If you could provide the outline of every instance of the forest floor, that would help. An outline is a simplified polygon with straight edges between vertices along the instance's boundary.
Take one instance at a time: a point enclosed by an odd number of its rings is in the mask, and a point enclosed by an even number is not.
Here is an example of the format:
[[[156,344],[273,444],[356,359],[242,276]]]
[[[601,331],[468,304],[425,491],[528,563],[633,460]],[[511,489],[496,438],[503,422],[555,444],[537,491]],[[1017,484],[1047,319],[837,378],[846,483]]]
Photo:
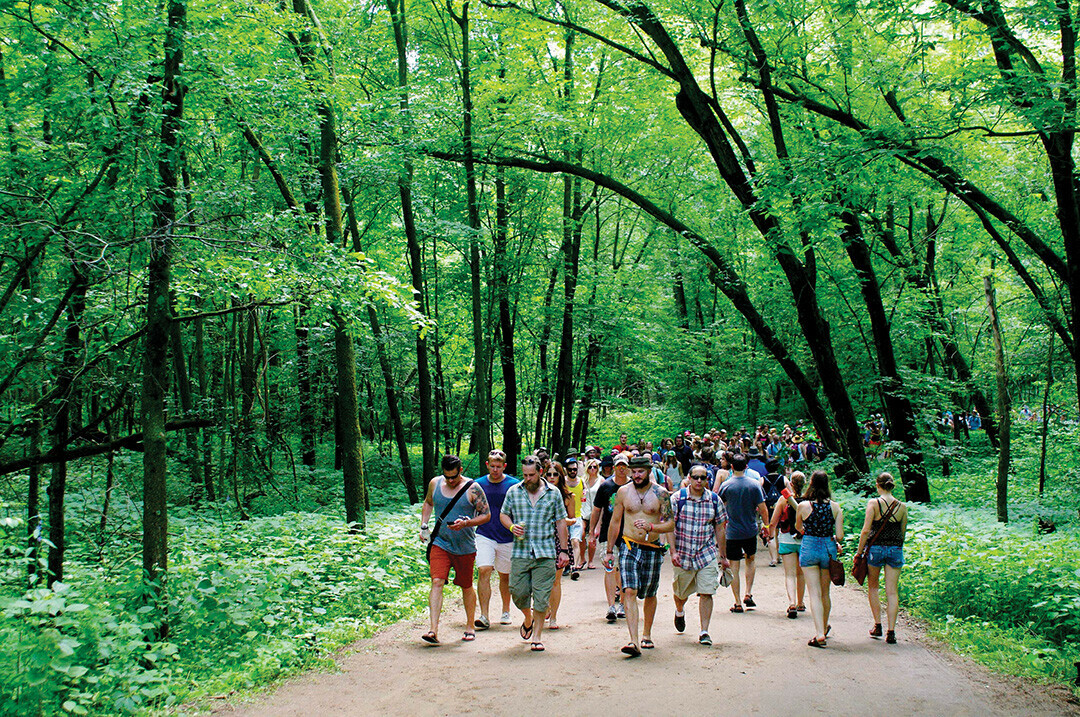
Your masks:
[[[544,631],[545,653],[532,653],[518,635],[521,613],[510,609],[516,624],[478,632],[474,643],[461,642],[465,614],[458,599],[445,601],[438,646],[428,646],[419,639],[428,626],[426,617],[396,624],[342,653],[336,661],[340,672],[303,674],[250,703],[215,705],[213,714],[250,716],[507,714],[514,715],[591,715],[612,713],[674,715],[830,713],[835,715],[892,714],[919,715],[1080,715],[1080,708],[1067,692],[995,674],[936,643],[914,620],[901,617],[896,646],[867,637],[871,624],[865,594],[856,587],[833,588],[832,630],[825,650],[805,645],[814,632],[809,611],[788,620],[782,567],[768,568],[768,555],[760,552],[754,595],[758,608],[742,614],[731,614],[732,592],[724,587],[716,598],[710,633],[715,643],[711,648],[698,645],[697,597],[688,604],[686,632],[680,635],[674,630],[670,567],[665,563],[653,635],[657,647],[632,660],[618,651],[629,639],[624,619],[610,625],[604,618],[603,569],[582,572],[577,583],[564,577],[559,631]]]

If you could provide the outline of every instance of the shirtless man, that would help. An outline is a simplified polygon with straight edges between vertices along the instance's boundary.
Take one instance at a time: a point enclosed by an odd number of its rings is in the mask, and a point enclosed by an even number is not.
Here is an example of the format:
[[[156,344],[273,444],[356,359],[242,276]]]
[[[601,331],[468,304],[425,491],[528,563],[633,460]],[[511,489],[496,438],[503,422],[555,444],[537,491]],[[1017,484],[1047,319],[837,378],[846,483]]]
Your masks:
[[[619,538],[619,525],[623,527],[623,544],[619,558],[624,608],[631,640],[621,651],[631,657],[641,656],[641,648],[648,649],[655,647],[651,637],[651,629],[657,605],[657,593],[664,550],[660,543],[660,534],[670,532],[675,528],[669,492],[650,480],[651,460],[644,456],[636,456],[630,460],[631,482],[618,490],[608,532],[608,550],[605,563],[613,566],[615,557],[612,549]],[[644,621],[640,643],[638,637],[638,596],[644,600]]]

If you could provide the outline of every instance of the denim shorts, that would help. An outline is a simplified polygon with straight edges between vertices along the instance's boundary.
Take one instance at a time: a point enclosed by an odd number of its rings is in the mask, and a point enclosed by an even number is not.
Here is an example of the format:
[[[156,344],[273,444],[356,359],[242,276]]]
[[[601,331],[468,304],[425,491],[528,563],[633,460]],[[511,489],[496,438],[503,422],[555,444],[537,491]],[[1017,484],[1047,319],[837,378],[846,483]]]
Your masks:
[[[892,568],[899,569],[903,567],[904,561],[903,546],[882,546],[872,545],[869,550],[867,557],[867,565],[880,568],[884,565]]]
[[[828,569],[830,559],[837,559],[837,546],[832,536],[823,537],[804,535],[801,543],[800,554],[800,566],[805,567],[819,567],[823,569]]]

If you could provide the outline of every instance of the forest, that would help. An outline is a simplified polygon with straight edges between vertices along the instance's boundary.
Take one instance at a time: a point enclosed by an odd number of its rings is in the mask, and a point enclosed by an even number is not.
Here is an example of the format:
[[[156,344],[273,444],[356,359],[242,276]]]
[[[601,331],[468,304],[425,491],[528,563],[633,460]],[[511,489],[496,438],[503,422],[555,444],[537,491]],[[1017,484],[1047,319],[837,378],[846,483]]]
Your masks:
[[[1080,312],[1080,177],[1076,169],[1078,13],[1069,2],[834,0],[668,2],[664,0],[243,1],[0,0],[0,535],[4,561],[0,571],[0,714],[141,712],[270,682],[415,609],[424,575],[419,549],[402,544],[441,454],[461,455],[471,476],[493,445],[505,449],[511,465],[539,445],[556,453],[617,439],[805,421],[820,439],[837,482],[854,501],[883,466],[897,471],[907,500],[920,504],[927,570],[906,596],[959,641],[1011,656],[1004,669],[1062,683],[1080,658],[1080,484],[1076,483]],[[998,596],[978,606],[962,587],[943,597],[933,572],[986,555],[1004,534],[1026,545],[1007,572],[972,567],[966,587]],[[868,454],[862,432],[873,413],[889,422],[888,452]],[[979,412],[982,431],[943,428],[944,413]]]

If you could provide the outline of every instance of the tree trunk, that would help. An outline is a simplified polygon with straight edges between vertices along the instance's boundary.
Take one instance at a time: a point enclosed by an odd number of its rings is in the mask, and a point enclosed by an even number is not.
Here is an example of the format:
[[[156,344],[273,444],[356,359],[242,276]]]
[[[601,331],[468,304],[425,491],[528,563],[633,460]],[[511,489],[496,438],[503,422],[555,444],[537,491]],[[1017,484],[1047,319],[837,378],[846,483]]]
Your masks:
[[[1000,422],[999,437],[999,452],[997,468],[996,489],[997,498],[996,502],[998,522],[1008,523],[1008,477],[1010,462],[1011,414],[1011,401],[1008,388],[1008,379],[1003,346],[1003,341],[996,307],[995,294],[992,276],[988,275],[983,279],[994,347],[994,359],[997,382],[997,408]]]
[[[148,600],[155,604],[161,615],[155,631],[157,639],[164,639],[169,635],[165,601],[168,544],[167,495],[167,466],[165,422],[169,375],[167,358],[171,318],[170,303],[171,256],[174,249],[173,231],[176,220],[179,151],[184,94],[182,79],[184,35],[186,31],[186,8],[184,0],[168,0],[168,24],[164,44],[163,104],[158,167],[160,186],[151,198],[152,222],[148,279],[147,317],[142,404],[142,422],[144,445],[143,470],[143,572],[149,585]]]
[[[521,451],[521,436],[518,423],[518,393],[514,338],[514,327],[510,299],[510,272],[508,247],[509,215],[506,193],[505,167],[497,167],[495,180],[496,196],[496,227],[494,237],[494,259],[493,263],[495,287],[498,307],[500,344],[500,358],[504,390],[503,411],[503,449],[507,456],[507,465],[515,471]]]
[[[308,308],[300,300],[295,316],[295,324],[298,382],[298,396],[300,431],[301,464],[313,470],[316,464],[316,439],[317,425],[315,403],[311,378],[312,374],[309,335],[309,329],[305,324],[305,315]]]
[[[369,320],[383,377],[390,421],[392,425],[402,468],[404,482],[411,505],[420,501],[418,486],[414,480],[402,418],[399,409],[396,388],[391,364],[386,352],[385,341],[376,310],[370,305],[368,308]]]
[[[1042,405],[1042,430],[1038,487],[1039,496],[1042,496],[1045,484],[1047,445],[1049,416],[1049,395],[1053,381],[1054,332],[1051,332],[1047,360],[1046,382]]]
[[[447,7],[461,32],[461,64],[460,79],[463,107],[463,141],[468,223],[470,229],[469,258],[475,386],[474,417],[470,450],[485,459],[490,449],[490,439],[491,389],[487,369],[488,361],[483,310],[481,253],[479,240],[481,227],[473,146],[473,107],[470,76],[471,72],[469,17],[469,0],[463,1],[461,16],[454,14],[451,2],[447,0]]]
[[[852,210],[846,208],[840,213],[843,224],[842,237],[849,258],[859,279],[862,296],[870,319],[875,350],[877,355],[882,394],[890,425],[891,439],[902,444],[902,449],[896,453],[904,489],[905,498],[909,501],[930,503],[930,496],[922,449],[919,445],[916,418],[911,402],[905,394],[895,357],[888,317],[884,306],[869,247],[864,238],[859,220]]]
[[[423,467],[422,480],[432,477],[436,471],[436,466],[433,424],[432,387],[427,343],[423,330],[418,330],[416,336],[416,346]],[[414,293],[420,304],[420,312],[427,314],[424,298],[424,273],[422,253],[416,229],[412,200],[413,162],[406,154],[397,180],[401,202],[403,223],[408,247],[411,280]],[[411,118],[409,106],[407,45],[408,41],[407,19],[405,12],[405,0],[387,0],[393,26],[397,58],[397,85],[399,93],[399,110],[407,140],[411,133]]]
[[[365,528],[365,516],[362,481],[362,463],[357,398],[355,349],[352,337],[347,332],[344,319],[336,309],[334,313],[335,331],[335,354],[337,374],[337,411],[342,440],[344,492],[346,519],[352,533],[359,532]]]
[[[555,287],[558,275],[558,267],[554,266],[551,270],[549,281],[545,294],[542,311],[542,327],[539,345],[539,367],[541,386],[541,390],[536,418],[535,433],[533,448],[544,446],[545,427],[549,406],[551,401],[550,378],[548,366],[548,353],[551,330],[551,306]]]
[[[194,350],[194,367],[198,383],[199,398],[201,403],[201,411],[205,412],[210,410],[208,381],[204,342],[204,319],[198,317],[194,322],[195,345]],[[212,462],[212,440],[210,431],[203,431],[200,449],[202,467],[201,471],[204,483],[204,488],[207,499],[213,503],[217,498],[213,477]]]
[[[187,365],[179,322],[173,321],[170,326],[170,336],[174,368],[183,417],[193,417],[194,411],[193,393]],[[185,461],[188,465],[190,477],[190,496],[193,504],[197,504],[201,498],[204,486],[198,447],[198,429],[189,429],[184,432],[185,442]],[[175,302],[175,295],[171,300]]]

